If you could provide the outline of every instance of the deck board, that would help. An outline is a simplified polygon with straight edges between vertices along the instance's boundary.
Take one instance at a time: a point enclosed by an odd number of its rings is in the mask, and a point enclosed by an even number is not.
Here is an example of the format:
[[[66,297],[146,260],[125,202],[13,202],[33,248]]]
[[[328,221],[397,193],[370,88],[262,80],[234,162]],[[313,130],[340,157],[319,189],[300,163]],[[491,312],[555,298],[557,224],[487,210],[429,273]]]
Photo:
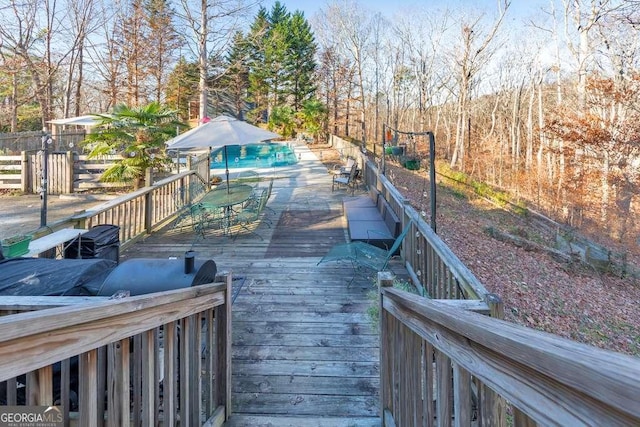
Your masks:
[[[302,146],[300,165],[278,174],[268,206],[272,209],[251,233],[244,231],[236,236],[223,236],[219,230],[208,230],[204,238],[195,236],[190,227],[168,228],[139,241],[123,252],[123,258],[157,258],[182,257],[187,250],[195,250],[197,258],[214,259],[220,272],[231,271],[238,280],[238,294],[233,305],[232,418],[228,425],[365,426],[379,425],[379,352],[377,332],[366,312],[374,301],[369,294],[375,287],[374,272],[361,273],[349,284],[356,273],[350,263],[317,263],[330,247],[346,240],[346,222],[342,214],[342,198],[351,195],[349,191],[331,191],[331,176],[313,155]],[[392,261],[392,269],[398,274],[407,275],[399,261]]]

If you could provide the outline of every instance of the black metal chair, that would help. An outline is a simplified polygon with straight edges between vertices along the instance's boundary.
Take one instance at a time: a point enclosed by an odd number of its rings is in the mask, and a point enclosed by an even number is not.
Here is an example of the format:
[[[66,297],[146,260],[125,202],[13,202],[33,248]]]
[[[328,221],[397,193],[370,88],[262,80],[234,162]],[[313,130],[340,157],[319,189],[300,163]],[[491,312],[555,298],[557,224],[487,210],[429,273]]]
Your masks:
[[[355,189],[356,178],[358,170],[357,165],[354,161],[347,175],[339,173],[333,174],[332,191],[335,191],[336,186],[340,187],[342,185],[346,186],[351,188],[352,195]]]

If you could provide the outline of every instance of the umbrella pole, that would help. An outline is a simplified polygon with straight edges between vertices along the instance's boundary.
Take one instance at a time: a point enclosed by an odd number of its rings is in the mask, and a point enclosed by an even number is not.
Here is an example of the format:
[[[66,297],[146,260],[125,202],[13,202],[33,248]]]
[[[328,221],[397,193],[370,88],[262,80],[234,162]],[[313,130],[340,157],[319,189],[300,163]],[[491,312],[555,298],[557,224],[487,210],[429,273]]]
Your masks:
[[[225,169],[226,176],[227,190],[228,195],[230,191],[229,188],[229,173],[228,162],[227,147],[225,144],[224,148],[225,164],[226,171]]]

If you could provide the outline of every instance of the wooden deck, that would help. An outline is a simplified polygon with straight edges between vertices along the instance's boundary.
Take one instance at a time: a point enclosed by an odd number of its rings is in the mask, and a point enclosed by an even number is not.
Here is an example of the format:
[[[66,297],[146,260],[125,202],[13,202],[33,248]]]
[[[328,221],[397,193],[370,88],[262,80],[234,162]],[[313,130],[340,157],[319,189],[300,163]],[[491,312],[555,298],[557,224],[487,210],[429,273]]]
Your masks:
[[[341,199],[351,194],[344,190],[331,191],[331,178],[326,169],[305,146],[295,147],[301,158],[299,165],[276,170],[273,192],[266,215],[253,234],[243,231],[234,239],[213,229],[200,239],[187,227],[180,229],[169,227],[131,246],[121,254],[121,259],[182,257],[185,251],[193,249],[198,259],[214,259],[220,272],[231,271],[234,276],[233,333],[233,386],[231,426],[379,426],[379,357],[378,336],[366,313],[372,302],[368,294],[374,287],[373,273],[360,275],[348,286],[355,272],[349,263],[316,264],[332,245],[346,241],[346,223],[342,215]],[[392,267],[397,274],[406,274],[397,261]],[[262,175],[270,176],[275,171],[269,170]]]

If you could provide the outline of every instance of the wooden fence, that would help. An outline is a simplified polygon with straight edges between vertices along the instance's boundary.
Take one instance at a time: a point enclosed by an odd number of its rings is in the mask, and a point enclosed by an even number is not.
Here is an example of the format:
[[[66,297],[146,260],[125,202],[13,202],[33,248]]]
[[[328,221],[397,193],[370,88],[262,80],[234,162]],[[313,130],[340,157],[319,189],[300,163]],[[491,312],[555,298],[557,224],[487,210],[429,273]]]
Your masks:
[[[231,413],[231,274],[222,277],[223,282],[119,299],[108,299],[96,297],[37,297],[38,302],[46,306],[63,306],[27,312],[38,308],[33,297],[2,299],[0,323],[0,405],[63,405],[65,425],[90,426],[161,426],[221,425]]]
[[[123,183],[101,182],[100,177],[105,170],[113,165],[120,156],[105,156],[98,159],[79,154],[73,151],[64,152],[50,152],[47,156],[48,173],[47,190],[49,194],[68,194],[79,191],[103,188],[120,188],[128,185]],[[10,189],[19,190],[25,193],[38,193],[42,185],[43,167],[43,156],[41,151],[26,151],[18,155],[0,156],[0,189]],[[185,170],[196,170],[203,178],[208,176],[208,154],[202,154],[197,156],[187,156]],[[161,173],[157,173],[152,177],[148,177],[151,183],[156,176],[161,177]]]
[[[379,273],[380,297],[380,335],[381,407],[384,426],[533,426],[537,425],[580,426],[640,426],[640,381],[640,359],[600,349],[469,311],[468,301],[429,300],[392,288],[393,277],[388,273]]]
[[[103,172],[112,165],[117,156],[106,156],[100,159],[90,159],[85,155],[80,155],[76,152],[69,151],[65,152],[51,152],[47,154],[48,175],[47,190],[49,194],[68,194],[81,190],[110,187],[123,187],[121,183],[102,183],[98,180]],[[0,189],[14,189],[26,193],[38,193],[41,187],[44,167],[42,151],[26,151],[18,155],[0,156]]]

